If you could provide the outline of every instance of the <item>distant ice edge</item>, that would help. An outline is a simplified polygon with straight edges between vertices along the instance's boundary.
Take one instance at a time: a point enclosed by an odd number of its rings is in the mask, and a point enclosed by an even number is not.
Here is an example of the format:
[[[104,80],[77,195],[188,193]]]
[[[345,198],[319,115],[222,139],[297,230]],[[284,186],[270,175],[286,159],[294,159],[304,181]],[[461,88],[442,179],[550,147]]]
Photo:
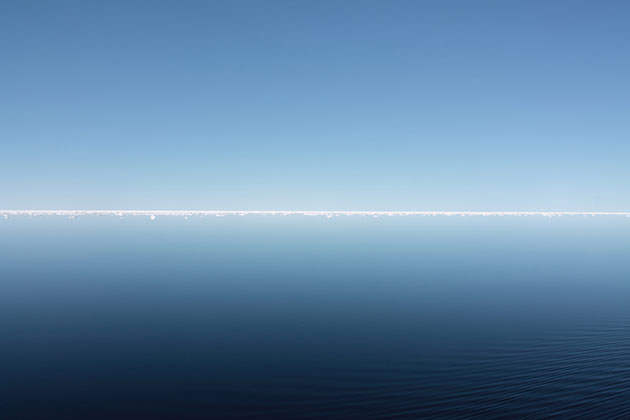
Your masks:
[[[64,216],[73,218],[80,216],[115,216],[119,217],[134,216],[148,216],[151,220],[155,220],[157,216],[177,216],[181,217],[202,216],[237,216],[258,215],[281,216],[321,216],[329,218],[340,216],[369,216],[373,217],[386,216],[539,216],[548,217],[571,216],[621,216],[630,217],[630,212],[601,212],[579,211],[575,212],[563,211],[320,211],[302,210],[296,211],[288,210],[0,210],[0,217],[6,219],[10,216]]]

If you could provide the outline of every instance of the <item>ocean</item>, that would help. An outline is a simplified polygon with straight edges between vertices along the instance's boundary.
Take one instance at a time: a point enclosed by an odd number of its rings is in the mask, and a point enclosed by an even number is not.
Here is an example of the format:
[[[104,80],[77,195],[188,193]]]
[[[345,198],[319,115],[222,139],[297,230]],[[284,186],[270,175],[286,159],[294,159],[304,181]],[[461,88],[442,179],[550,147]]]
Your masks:
[[[532,217],[468,217],[422,216],[364,217],[248,216],[214,217],[140,217],[87,216],[77,218],[16,216],[0,221],[0,418],[13,419],[465,419],[630,418],[630,218],[610,216]]]

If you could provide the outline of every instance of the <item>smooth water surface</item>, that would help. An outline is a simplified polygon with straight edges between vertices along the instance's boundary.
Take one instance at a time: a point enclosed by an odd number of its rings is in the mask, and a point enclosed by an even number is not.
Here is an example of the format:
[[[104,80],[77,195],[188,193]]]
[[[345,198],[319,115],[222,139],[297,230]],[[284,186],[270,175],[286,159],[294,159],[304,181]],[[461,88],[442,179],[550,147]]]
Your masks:
[[[56,217],[16,217],[0,222],[0,419],[89,419],[371,418],[624,418],[630,414],[630,219],[610,217],[433,217],[341,218],[234,216],[219,218],[145,218],[85,217],[72,220]]]

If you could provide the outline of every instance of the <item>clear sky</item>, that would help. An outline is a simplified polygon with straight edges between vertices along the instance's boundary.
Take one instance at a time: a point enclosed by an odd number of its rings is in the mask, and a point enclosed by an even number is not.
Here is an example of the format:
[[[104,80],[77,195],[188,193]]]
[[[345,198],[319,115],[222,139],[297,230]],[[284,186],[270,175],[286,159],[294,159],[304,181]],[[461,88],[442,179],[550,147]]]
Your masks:
[[[0,208],[249,209],[449,210],[630,210],[630,1],[467,1],[304,1],[51,1],[3,0],[0,4]]]

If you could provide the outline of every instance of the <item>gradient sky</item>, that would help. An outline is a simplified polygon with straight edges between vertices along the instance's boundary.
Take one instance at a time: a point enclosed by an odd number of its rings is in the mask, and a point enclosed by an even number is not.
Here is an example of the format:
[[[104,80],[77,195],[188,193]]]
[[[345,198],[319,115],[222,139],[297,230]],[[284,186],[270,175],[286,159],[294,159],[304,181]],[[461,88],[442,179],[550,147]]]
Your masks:
[[[0,208],[243,209],[455,210],[630,210],[630,2],[626,1],[132,1],[48,1],[4,0],[0,4]]]

